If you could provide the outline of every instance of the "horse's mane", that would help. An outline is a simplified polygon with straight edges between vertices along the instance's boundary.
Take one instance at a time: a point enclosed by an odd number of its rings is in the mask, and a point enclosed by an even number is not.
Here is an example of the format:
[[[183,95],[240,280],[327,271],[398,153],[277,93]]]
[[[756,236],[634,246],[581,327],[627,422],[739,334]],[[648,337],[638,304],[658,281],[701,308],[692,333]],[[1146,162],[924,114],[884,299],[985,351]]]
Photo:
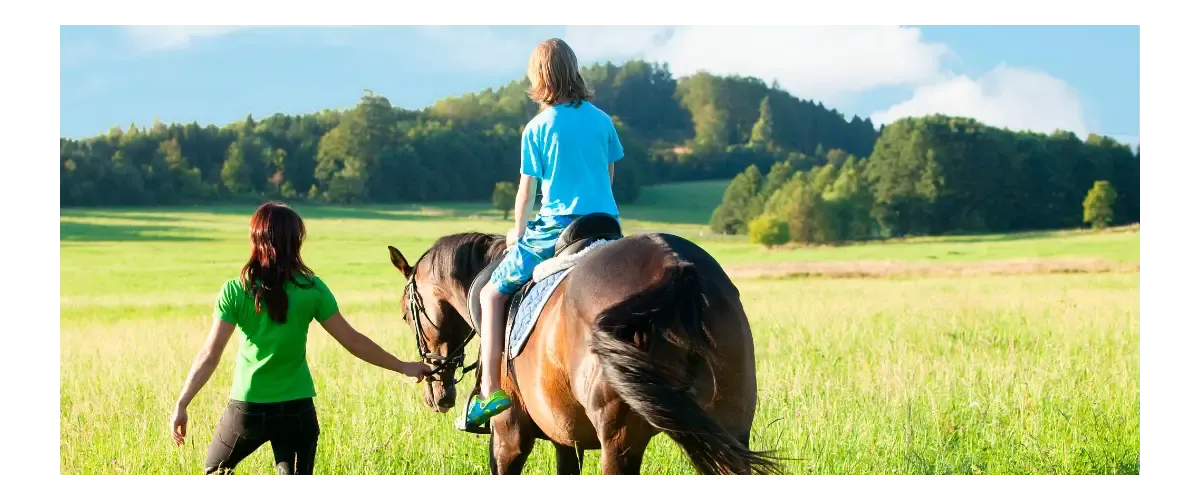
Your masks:
[[[446,235],[435,241],[424,258],[430,267],[429,272],[440,280],[450,279],[464,287],[469,286],[475,275],[491,262],[502,257],[506,249],[505,237],[500,235],[471,232]]]

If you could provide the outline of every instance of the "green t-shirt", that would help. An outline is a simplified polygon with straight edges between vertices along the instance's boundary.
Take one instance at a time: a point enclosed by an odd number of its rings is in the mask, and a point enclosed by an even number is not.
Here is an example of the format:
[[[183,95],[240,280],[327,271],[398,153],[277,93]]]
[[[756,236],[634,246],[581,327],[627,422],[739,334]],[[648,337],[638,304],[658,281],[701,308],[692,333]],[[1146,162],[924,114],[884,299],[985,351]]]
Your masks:
[[[326,285],[318,277],[311,278],[312,285],[305,289],[289,281],[285,287],[288,298],[287,323],[279,324],[270,319],[265,303],[260,314],[256,313],[253,298],[243,287],[240,279],[232,279],[226,282],[217,298],[214,315],[220,319],[236,325],[241,339],[230,396],[234,400],[259,403],[279,402],[314,397],[315,389],[306,358],[306,344],[309,324],[314,320],[324,321],[338,311],[336,300]],[[307,286],[311,281],[301,277],[296,280]]]

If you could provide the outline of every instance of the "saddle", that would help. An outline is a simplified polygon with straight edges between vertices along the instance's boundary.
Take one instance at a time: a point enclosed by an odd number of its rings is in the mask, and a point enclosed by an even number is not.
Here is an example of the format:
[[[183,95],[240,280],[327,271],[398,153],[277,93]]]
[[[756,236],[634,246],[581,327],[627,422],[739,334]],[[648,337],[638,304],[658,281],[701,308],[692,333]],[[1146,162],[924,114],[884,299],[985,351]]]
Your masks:
[[[617,240],[624,237],[618,219],[603,213],[595,213],[582,216],[571,222],[560,235],[555,245],[555,249],[552,259],[556,260],[577,254],[597,242]],[[473,280],[468,291],[469,320],[475,331],[481,331],[481,316],[480,293],[501,261],[497,260],[484,268]],[[542,281],[535,272],[535,278],[529,281],[510,298],[506,316],[506,339],[512,328],[512,321],[529,291],[535,284]]]
[[[593,247],[623,238],[623,234],[618,219],[606,214],[595,213],[582,216],[571,222],[560,235],[555,245],[553,257],[541,263],[534,271],[532,279],[514,293],[507,304],[505,320],[505,351],[510,371],[513,367],[512,361],[522,350],[526,340],[550,295],[561,283],[563,279]],[[469,322],[476,331],[482,331],[480,293],[502,260],[498,259],[481,270],[472,281],[468,291]],[[466,423],[467,405],[463,405],[462,413],[454,425],[460,430],[478,434],[490,434],[490,425],[470,426]],[[477,395],[479,388],[477,384],[471,395]]]

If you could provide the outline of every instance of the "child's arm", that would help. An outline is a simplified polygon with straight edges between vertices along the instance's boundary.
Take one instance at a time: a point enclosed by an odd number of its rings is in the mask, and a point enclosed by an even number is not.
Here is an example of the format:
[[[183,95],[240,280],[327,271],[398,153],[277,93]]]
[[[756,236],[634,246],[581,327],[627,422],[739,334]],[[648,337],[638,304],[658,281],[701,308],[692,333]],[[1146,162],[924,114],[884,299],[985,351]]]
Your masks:
[[[614,166],[615,162],[621,160],[624,156],[624,149],[619,139],[615,126],[610,121],[610,133],[608,137],[608,156],[609,162],[608,166],[610,177],[610,185],[614,182],[615,174],[615,170]]]
[[[536,128],[527,127],[522,133],[520,175],[514,209],[515,228],[508,233],[507,244],[511,247],[523,235],[526,228],[526,223],[530,217],[538,178],[544,175],[544,167]]]
[[[535,177],[523,174],[521,177],[515,201],[514,213],[515,215],[515,232],[514,239],[519,238],[523,235],[526,227],[526,223],[529,219],[532,211],[532,207],[534,199],[533,195],[537,180]]]

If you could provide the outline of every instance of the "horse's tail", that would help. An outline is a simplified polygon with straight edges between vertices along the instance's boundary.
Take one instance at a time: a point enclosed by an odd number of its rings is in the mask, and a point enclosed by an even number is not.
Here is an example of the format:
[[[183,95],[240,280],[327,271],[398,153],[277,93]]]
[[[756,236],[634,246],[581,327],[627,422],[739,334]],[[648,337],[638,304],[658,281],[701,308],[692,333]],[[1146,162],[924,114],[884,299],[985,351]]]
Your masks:
[[[607,308],[597,316],[591,347],[598,357],[607,382],[631,408],[653,426],[663,431],[681,446],[700,474],[723,474],[778,473],[780,469],[770,455],[750,450],[701,407],[690,389],[693,383],[689,363],[702,361],[711,367],[715,356],[714,342],[702,320],[707,301],[697,269],[693,263],[684,261],[676,255],[675,261],[659,283]],[[683,360],[652,356],[654,347],[664,342],[676,345],[687,353]]]

